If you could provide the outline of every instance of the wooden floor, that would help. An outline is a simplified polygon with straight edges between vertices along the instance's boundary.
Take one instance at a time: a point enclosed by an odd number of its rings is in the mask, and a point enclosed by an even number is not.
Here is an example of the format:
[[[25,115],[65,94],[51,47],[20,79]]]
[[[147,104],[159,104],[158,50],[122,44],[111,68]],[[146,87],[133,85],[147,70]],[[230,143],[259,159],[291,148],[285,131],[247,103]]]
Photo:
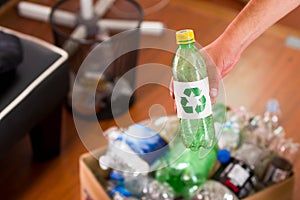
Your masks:
[[[26,137],[13,147],[4,158],[0,160],[0,193],[1,199],[48,200],[56,199],[63,200],[78,200],[80,197],[79,170],[78,160],[79,156],[87,151],[79,137],[74,125],[73,116],[65,109],[63,115],[62,140],[62,150],[60,156],[49,161],[41,163],[32,160],[32,154],[28,137]],[[244,74],[245,80],[239,84],[246,89],[250,88],[249,83],[252,83],[247,78],[248,72],[251,77],[256,73],[259,75],[268,73],[267,69],[261,69],[257,72],[249,71],[237,70],[233,73],[232,77],[227,80],[228,87],[234,88],[228,101],[235,105],[240,105],[246,102],[254,112],[262,111],[264,102],[255,103],[254,100],[261,98],[254,93],[253,100],[247,100],[247,91],[242,91],[236,85],[234,79]],[[243,7],[243,4],[234,0],[203,0],[201,1],[213,3],[209,6],[212,10],[206,12],[212,14],[215,10],[213,5],[223,6],[231,11],[225,11],[219,14],[229,15],[226,18],[231,19],[237,11]],[[299,14],[298,10],[279,22],[281,24],[300,30],[299,19]],[[299,129],[295,123],[296,119],[292,121],[285,120],[285,124],[289,127],[290,134],[299,134]],[[157,96],[150,94],[141,100],[168,98],[168,91],[165,89],[163,93]],[[142,113],[143,107],[137,104],[134,109],[142,111],[134,119],[141,119],[145,118],[147,114]],[[254,44],[253,51],[247,51],[245,56],[249,56],[257,51],[264,51]],[[285,106],[286,111],[292,112],[294,108],[299,112],[299,105],[297,108]],[[103,121],[105,128],[112,126],[114,122]],[[168,110],[172,110],[172,104],[167,100],[165,104]],[[290,84],[290,88],[294,89],[296,93],[299,92],[298,86]],[[189,0],[186,6],[191,8],[196,5]],[[49,41],[49,32],[48,35],[38,35]],[[206,41],[216,36],[219,33],[212,33],[211,37],[208,37]],[[0,19],[0,25],[7,25],[4,19]],[[271,45],[273,36],[270,34],[264,37],[271,36],[270,42],[265,45]],[[98,142],[103,146],[107,143],[104,139]],[[181,0],[172,0],[170,4],[176,3]],[[240,65],[245,64],[246,60],[242,59]],[[296,141],[300,142],[299,136],[295,136]],[[283,98],[287,104],[290,98]],[[299,103],[291,101],[292,106]],[[300,114],[293,112],[296,118]],[[223,26],[223,24],[219,24],[218,30]],[[156,14],[145,16],[150,18]],[[29,32],[29,28],[25,28],[25,32]],[[46,4],[49,1],[39,1]],[[148,56],[149,63],[152,56]],[[267,100],[267,93],[263,98]],[[297,174],[298,185],[300,180]],[[290,74],[286,73],[282,76],[287,76]],[[295,200],[299,197],[300,195],[296,195]],[[265,88],[258,91],[263,92]],[[267,77],[266,81],[271,82]],[[258,63],[252,63],[254,66]],[[260,39],[264,42],[264,38]],[[175,7],[179,10],[181,8]],[[279,94],[283,96],[286,94]],[[83,122],[88,124],[90,122]],[[300,169],[299,164],[297,168]]]

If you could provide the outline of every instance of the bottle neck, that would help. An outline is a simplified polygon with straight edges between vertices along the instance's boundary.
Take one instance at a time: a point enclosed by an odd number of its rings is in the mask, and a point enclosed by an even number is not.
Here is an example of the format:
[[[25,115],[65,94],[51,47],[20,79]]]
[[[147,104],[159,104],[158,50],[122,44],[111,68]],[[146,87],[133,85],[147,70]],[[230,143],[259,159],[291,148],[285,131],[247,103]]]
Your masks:
[[[194,42],[186,44],[179,44],[178,46],[180,49],[191,48],[195,47]]]

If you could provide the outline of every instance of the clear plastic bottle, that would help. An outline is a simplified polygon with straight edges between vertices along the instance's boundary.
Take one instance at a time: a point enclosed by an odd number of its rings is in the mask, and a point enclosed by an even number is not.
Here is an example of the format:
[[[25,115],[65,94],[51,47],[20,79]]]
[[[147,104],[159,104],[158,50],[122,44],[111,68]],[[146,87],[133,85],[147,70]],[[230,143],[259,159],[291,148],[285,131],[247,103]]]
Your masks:
[[[197,194],[191,199],[194,200],[238,200],[238,199],[234,193],[225,186],[218,182],[214,180],[209,180],[205,182],[197,192]]]
[[[124,184],[125,188],[129,190],[134,196],[139,197],[143,196],[143,192],[144,188],[148,185],[149,179],[147,175],[148,174],[132,173],[124,173]]]
[[[269,99],[266,104],[265,107],[264,118],[264,122],[265,122],[267,126],[271,131],[275,129],[279,126],[279,121],[281,116],[281,112],[280,108],[279,103],[276,99]]]
[[[240,133],[242,128],[237,121],[233,121],[229,120],[222,126],[221,127],[221,134],[218,141],[218,144],[220,148],[225,148],[229,150],[234,150],[238,148],[240,144]]]
[[[109,140],[109,144],[105,155],[102,155],[99,160],[100,165],[103,169],[110,168],[120,171],[125,172],[138,173],[142,173],[149,172],[153,163],[167,152],[169,148],[166,140],[157,133],[148,127],[142,124],[137,123],[130,126],[126,130],[121,130],[117,128],[111,131],[109,135],[116,135]]]
[[[142,196],[141,200],[174,200],[175,198],[175,193],[173,189],[167,183],[163,183],[159,182],[156,180],[151,178],[149,182],[145,188],[144,186],[143,194],[144,192],[143,198]]]
[[[166,183],[161,183],[154,179],[150,174],[119,172],[112,170],[110,174],[110,178],[107,182],[106,189],[109,193],[109,194],[113,199],[126,200],[140,199],[141,200],[173,200],[175,195],[173,189]]]
[[[173,62],[173,66],[172,70],[174,79],[174,93],[177,109],[177,114],[180,119],[180,132],[185,146],[193,151],[197,151],[201,148],[208,149],[212,149],[216,141],[211,102],[209,94],[209,86],[205,61],[196,47],[193,30],[187,30],[176,31],[176,38],[178,46]]]
[[[279,141],[276,152],[277,152],[278,155],[284,158],[290,162],[293,166],[296,163],[299,158],[299,153],[300,155],[299,148],[300,144],[295,142],[291,139],[286,139],[282,138],[281,141]]]
[[[269,148],[272,133],[266,127],[261,116],[258,115],[251,118],[248,125],[242,132],[243,141],[240,146],[237,150],[232,152],[233,156],[238,159],[242,160],[248,164],[248,165],[252,166],[259,181],[261,182],[269,164],[274,156],[274,152]]]
[[[111,168],[122,172],[141,173],[152,171],[156,169],[156,161],[167,152],[174,142],[168,142],[173,138],[177,131],[179,124],[178,118],[175,116],[165,116],[163,117],[159,117],[152,120],[145,120],[132,125],[125,129],[122,129],[115,127],[110,128],[103,133],[108,139],[108,147],[105,155],[102,155],[99,159],[100,166],[104,169]]]

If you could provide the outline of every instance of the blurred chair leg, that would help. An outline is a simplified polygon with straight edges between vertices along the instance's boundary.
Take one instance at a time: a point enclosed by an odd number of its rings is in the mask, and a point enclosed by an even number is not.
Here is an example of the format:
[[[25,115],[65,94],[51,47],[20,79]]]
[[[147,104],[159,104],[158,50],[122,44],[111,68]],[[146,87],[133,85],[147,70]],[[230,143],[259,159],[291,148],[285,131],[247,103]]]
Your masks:
[[[33,151],[33,155],[34,159],[41,161],[43,161],[54,157],[58,155],[59,155],[60,151],[61,133],[62,115],[62,106],[60,105],[45,119],[39,124],[38,124],[30,131],[30,135],[31,143]]]

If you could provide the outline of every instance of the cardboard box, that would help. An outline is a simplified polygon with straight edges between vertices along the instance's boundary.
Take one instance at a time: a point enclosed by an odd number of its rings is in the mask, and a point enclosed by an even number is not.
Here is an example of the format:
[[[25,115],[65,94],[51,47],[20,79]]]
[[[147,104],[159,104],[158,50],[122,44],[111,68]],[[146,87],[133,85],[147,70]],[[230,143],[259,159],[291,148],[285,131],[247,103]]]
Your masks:
[[[105,186],[106,181],[109,177],[110,170],[102,170],[99,165],[98,161],[93,155],[99,156],[100,158],[100,155],[105,154],[106,150],[106,148],[102,148],[98,150],[97,150],[91,155],[90,153],[86,153],[80,156],[79,162],[80,172],[80,176],[81,200],[110,200],[110,198],[103,186]]]
[[[103,170],[100,168],[98,160],[89,153],[81,155],[79,162],[80,166],[80,173],[81,195],[81,200],[111,200],[105,189],[106,180],[108,179],[109,175],[109,170]],[[290,178],[277,184],[271,186],[242,200],[290,200],[293,196],[294,176],[291,176]],[[106,152],[106,148],[101,148],[92,153],[98,158]]]

